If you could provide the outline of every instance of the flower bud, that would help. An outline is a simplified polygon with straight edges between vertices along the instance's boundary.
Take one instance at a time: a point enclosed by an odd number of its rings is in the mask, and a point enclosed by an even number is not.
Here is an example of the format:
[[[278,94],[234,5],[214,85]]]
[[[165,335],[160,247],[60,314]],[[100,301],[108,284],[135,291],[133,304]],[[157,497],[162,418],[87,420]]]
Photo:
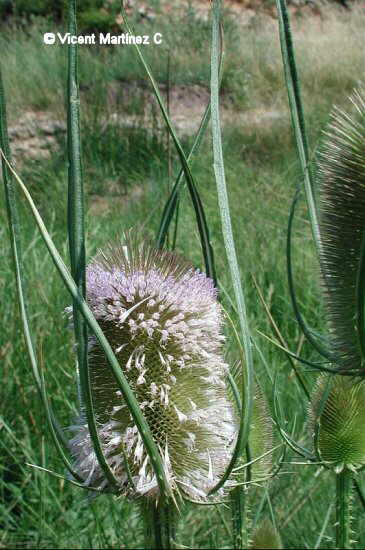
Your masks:
[[[344,468],[355,470],[365,464],[365,433],[364,429],[365,419],[365,381],[339,375],[329,377],[325,375],[320,377],[311,403],[311,428],[315,438],[315,443],[320,457],[323,461],[332,465],[337,474]]]

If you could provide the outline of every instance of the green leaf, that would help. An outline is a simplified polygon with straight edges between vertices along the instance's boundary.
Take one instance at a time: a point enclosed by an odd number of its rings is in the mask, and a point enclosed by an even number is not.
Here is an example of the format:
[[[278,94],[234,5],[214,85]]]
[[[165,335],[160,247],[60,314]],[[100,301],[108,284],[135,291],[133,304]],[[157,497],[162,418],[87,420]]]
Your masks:
[[[329,360],[334,361],[336,356],[319,343],[313,335],[313,331],[308,327],[301,313],[296,296],[292,265],[292,240],[293,224],[296,206],[299,199],[299,194],[300,190],[298,189],[295,195],[292,203],[288,222],[286,250],[287,258],[287,270],[289,291],[292,303],[293,310],[297,321],[304,335],[308,341],[318,353]]]
[[[182,168],[178,175],[175,183],[163,211],[156,241],[157,248],[162,248],[166,239],[170,224],[178,204],[179,197],[182,186],[184,182],[184,171]],[[211,113],[211,101],[210,101],[206,108],[201,121],[191,149],[187,158],[189,166],[200,146],[210,119]],[[223,36],[221,31],[221,37],[219,60],[219,80],[221,81],[222,74],[223,54]]]

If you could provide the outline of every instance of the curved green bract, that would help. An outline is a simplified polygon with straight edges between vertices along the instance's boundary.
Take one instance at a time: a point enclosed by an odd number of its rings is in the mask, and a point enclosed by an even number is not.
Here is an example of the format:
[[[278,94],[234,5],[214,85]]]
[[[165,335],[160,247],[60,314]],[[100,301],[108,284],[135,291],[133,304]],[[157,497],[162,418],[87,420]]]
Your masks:
[[[304,335],[308,341],[318,353],[333,362],[335,358],[334,354],[321,345],[313,335],[313,331],[308,327],[301,313],[296,296],[292,264],[292,239],[293,225],[295,210],[299,197],[300,190],[298,189],[295,194],[291,207],[288,223],[286,251],[287,257],[287,271],[289,291],[292,303],[293,310],[297,321]]]
[[[314,194],[314,180],[309,157],[309,150],[303,108],[301,98],[299,79],[296,64],[288,11],[287,9],[286,0],[276,0],[278,15],[280,40],[286,86],[287,90],[293,128],[303,177],[307,203],[313,238],[318,254],[321,249],[321,236],[318,222],[317,209]]]
[[[165,205],[161,219],[156,242],[156,246],[159,248],[163,248],[173,216],[177,209],[180,193],[184,180],[184,169],[182,168],[179,173],[173,188]],[[211,101],[209,101],[202,118],[191,149],[187,158],[187,163],[191,162],[194,155],[198,150],[200,146],[210,119],[211,111]],[[219,80],[221,80],[222,74],[223,50],[222,39],[221,41],[220,55],[219,62]]]
[[[22,258],[20,242],[20,229],[19,218],[17,209],[15,191],[11,171],[2,155],[2,164],[7,216],[9,225],[10,240],[14,265],[17,292],[24,337],[29,358],[36,386],[45,407],[47,422],[56,448],[65,466],[74,477],[80,481],[83,481],[73,469],[71,464],[66,455],[63,448],[67,446],[67,441],[54,415],[49,401],[34,347],[30,324],[28,314],[24,289],[25,285],[25,276],[22,262]],[[5,96],[2,80],[1,67],[0,70],[0,155],[2,151],[7,158],[11,158],[7,127]]]
[[[95,336],[100,344],[108,360],[110,366],[132,415],[140,433],[155,472],[159,488],[162,494],[166,496],[170,495],[171,491],[159,451],[153,440],[148,424],[130,387],[115,355],[111,347],[87,304],[80,294],[78,289],[69,271],[63,261],[52,240],[36,207],[30,194],[22,181],[11,166],[2,155],[8,167],[11,171],[20,187],[26,199],[49,252],[56,267],[69,293],[77,302],[79,310],[86,321],[89,328]]]

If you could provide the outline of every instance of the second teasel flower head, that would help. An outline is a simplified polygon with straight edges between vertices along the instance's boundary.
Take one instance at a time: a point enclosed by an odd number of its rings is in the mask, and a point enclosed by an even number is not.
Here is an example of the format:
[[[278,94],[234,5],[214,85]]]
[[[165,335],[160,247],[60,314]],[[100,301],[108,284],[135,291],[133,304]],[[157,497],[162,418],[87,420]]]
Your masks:
[[[225,386],[226,365],[222,356],[222,314],[213,282],[177,255],[156,249],[134,237],[128,236],[125,245],[110,247],[95,258],[87,267],[87,301],[115,353],[150,427],[155,442],[160,450],[171,487],[176,488],[195,498],[204,498],[209,490],[215,485],[228,462],[237,426]],[[89,369],[93,399],[102,447],[108,463],[119,482],[121,492],[131,495],[158,495],[157,481],[140,436],[101,349],[96,340],[91,336],[89,344]],[[90,485],[104,487],[107,483],[96,460],[85,420],[81,414],[78,424],[73,428],[77,433],[70,443],[75,459],[75,467]],[[127,317],[125,313],[133,308]]]
[[[328,466],[339,472],[346,468],[355,471],[365,466],[365,433],[364,429],[365,417],[365,382],[362,378],[338,375],[332,376],[320,375],[317,385],[312,397],[310,411],[310,422],[309,426],[312,433],[319,458]]]

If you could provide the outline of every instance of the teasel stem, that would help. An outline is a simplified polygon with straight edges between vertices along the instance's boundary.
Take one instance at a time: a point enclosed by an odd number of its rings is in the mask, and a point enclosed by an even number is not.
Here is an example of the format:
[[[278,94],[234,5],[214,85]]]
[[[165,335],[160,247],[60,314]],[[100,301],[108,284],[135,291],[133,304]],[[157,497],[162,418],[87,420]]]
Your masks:
[[[246,493],[243,486],[239,486],[232,490],[230,494],[230,504],[232,521],[233,537],[233,549],[238,550],[248,547],[247,510]],[[249,465],[244,474],[246,482],[251,480],[251,468]],[[246,459],[249,464],[251,458],[251,453],[248,443],[246,446]]]
[[[176,511],[174,502],[168,498],[161,498],[157,501],[154,499],[143,498],[142,509],[144,521],[144,548],[150,550],[168,550],[174,548],[175,526],[175,519]]]
[[[68,50],[68,92],[67,96],[68,118],[67,130],[68,148],[68,231],[71,267],[71,272],[81,296],[85,298],[85,241],[84,218],[84,199],[81,156],[80,123],[80,104],[78,92],[77,71],[77,45],[71,44]],[[73,313],[79,365],[81,369],[87,360],[87,339],[86,324],[74,301]],[[76,0],[69,0],[68,5],[68,29],[71,34],[76,34]]]
[[[92,399],[90,379],[88,365],[88,340],[87,325],[81,311],[78,298],[84,299],[86,294],[86,283],[85,270],[86,266],[84,214],[84,199],[80,127],[80,103],[78,87],[78,69],[77,44],[70,44],[68,50],[67,118],[68,166],[68,232],[71,269],[71,274],[78,291],[78,297],[73,299],[73,318],[75,338],[77,349],[78,368],[82,402],[85,411],[85,415],[97,459],[106,477],[111,485],[118,485],[115,477],[109,467],[102,450],[97,428]],[[68,0],[68,30],[71,35],[77,35],[76,11],[76,0]]]
[[[345,468],[336,476],[336,548],[341,549],[351,549],[351,542],[350,538],[351,534],[351,494],[353,479],[353,475],[351,471]]]
[[[247,533],[245,517],[246,517],[246,499],[245,490],[241,487],[237,487],[230,492],[230,503],[232,520],[233,534],[233,549],[238,550],[248,547]]]

